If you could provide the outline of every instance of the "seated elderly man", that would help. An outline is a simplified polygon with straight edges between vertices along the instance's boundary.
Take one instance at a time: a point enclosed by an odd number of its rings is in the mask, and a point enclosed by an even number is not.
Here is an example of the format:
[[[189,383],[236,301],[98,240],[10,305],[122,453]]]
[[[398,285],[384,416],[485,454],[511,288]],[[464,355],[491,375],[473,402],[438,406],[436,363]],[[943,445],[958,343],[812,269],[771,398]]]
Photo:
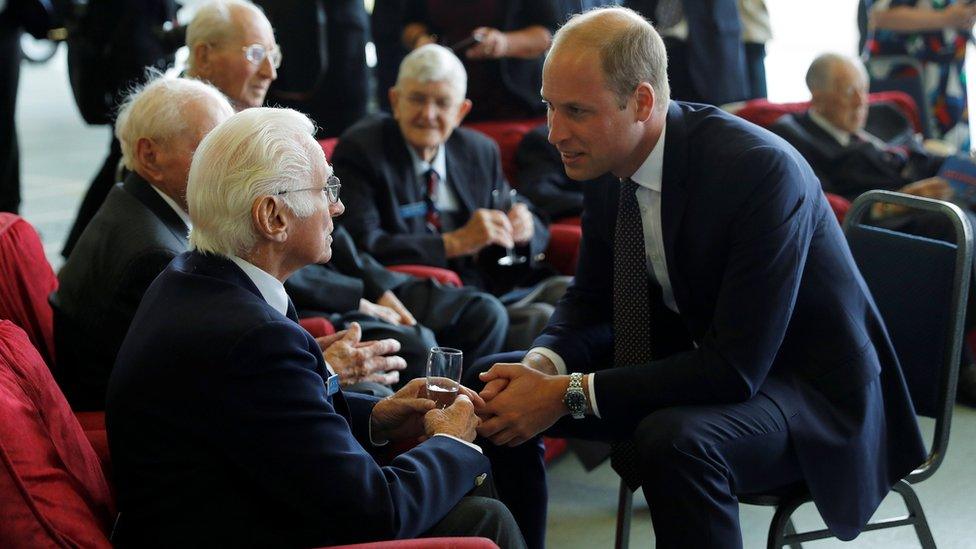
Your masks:
[[[499,351],[504,342],[508,321],[501,303],[492,296],[473,288],[459,289],[441,286],[435,282],[389,272],[368,254],[361,253],[342,229],[334,234],[334,260],[328,265],[311,265],[299,271],[285,285],[301,316],[325,314],[339,326],[356,320],[361,324],[364,336],[371,339],[394,338],[402,343],[401,355],[407,360],[407,369],[399,375],[401,382],[423,375],[427,350],[438,343],[462,349],[467,358],[474,359]],[[191,51],[187,75],[211,82],[227,96],[238,110],[262,105],[269,86],[276,79],[281,56],[270,24],[260,8],[245,0],[220,0],[201,5],[187,29],[187,44]],[[397,383],[391,376],[387,381]]]
[[[565,289],[566,281],[559,277],[550,278],[552,271],[531,261],[548,243],[548,229],[523,201],[511,202],[510,187],[503,177],[497,146],[482,134],[458,127],[473,103],[465,98],[466,74],[460,60],[445,47],[429,44],[413,51],[402,62],[396,86],[389,91],[394,117],[383,115],[362,121],[342,134],[333,159],[347,189],[349,213],[339,222],[347,228],[359,246],[385,264],[419,263],[456,270],[464,282],[502,296],[502,301],[510,304],[510,347],[526,346],[545,324],[553,304]],[[498,258],[510,247],[531,260],[520,266],[499,266]]]
[[[868,82],[866,70],[860,61],[837,54],[828,53],[817,57],[807,71],[806,82],[812,96],[809,110],[799,115],[788,114],[781,118],[770,128],[798,149],[815,171],[825,190],[852,200],[865,191],[875,189],[895,190],[923,196],[942,197],[947,191],[947,184],[942,180],[929,178],[934,177],[945,158],[928,153],[911,140],[898,147],[891,146],[865,130],[868,114],[867,92]],[[895,111],[884,114],[904,121],[904,117]]]
[[[59,274],[59,289],[51,298],[54,314],[58,381],[75,410],[103,410],[110,371],[139,303],[149,285],[174,257],[188,250],[187,234],[191,224],[187,212],[186,194],[187,176],[192,156],[201,139],[216,125],[234,113],[226,99],[214,87],[198,81],[162,77],[131,94],[124,103],[117,120],[116,133],[123,149],[123,159],[130,172],[124,182],[114,187],[81,238]],[[400,349],[396,340],[361,342],[358,325],[348,331],[322,340],[330,364],[342,374],[343,385],[353,390],[390,393],[380,382],[389,382],[406,365],[403,358],[387,355]],[[417,359],[422,361],[427,349],[419,349]]]
[[[191,222],[190,251],[174,259],[147,290],[121,349],[110,383],[106,418],[120,513],[113,541],[130,546],[299,546],[308,547],[428,535],[484,535],[506,548],[525,546],[509,511],[496,500],[465,495],[484,482],[490,468],[487,458],[472,443],[478,421],[473,404],[484,404],[476,394],[466,388],[448,408],[435,409],[418,379],[385,400],[342,392],[323,357],[318,342],[300,327],[282,282],[304,265],[329,261],[333,218],[344,210],[332,172],[314,138],[314,124],[305,116],[292,110],[256,108],[232,116],[202,139],[190,169],[187,197]],[[429,436],[385,467],[376,461],[384,443]]]

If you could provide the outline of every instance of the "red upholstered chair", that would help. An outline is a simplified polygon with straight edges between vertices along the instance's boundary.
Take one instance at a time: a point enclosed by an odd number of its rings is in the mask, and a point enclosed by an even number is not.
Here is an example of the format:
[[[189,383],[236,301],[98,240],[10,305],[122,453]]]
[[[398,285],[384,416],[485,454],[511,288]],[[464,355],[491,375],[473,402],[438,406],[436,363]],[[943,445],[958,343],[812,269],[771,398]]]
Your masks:
[[[308,317],[300,319],[299,324],[314,337],[316,338],[334,334],[336,330],[333,324],[325,318],[317,317]]]
[[[487,121],[470,123],[463,125],[467,128],[479,131],[494,140],[499,146],[503,171],[507,179],[513,187],[517,187],[517,169],[515,163],[515,152],[524,135],[529,131],[539,125],[545,123],[547,119],[541,118],[510,120]]]
[[[10,320],[25,331],[33,344],[49,366],[54,366],[53,313],[47,300],[50,293],[57,289],[58,281],[47,260],[38,234],[28,222],[13,214],[0,212],[0,319]]]
[[[463,284],[458,274],[452,270],[431,266],[406,264],[404,265],[395,265],[386,267],[392,271],[399,272],[422,278],[431,278],[436,280],[442,284],[457,287],[461,287]]]
[[[98,458],[40,355],[33,347],[25,332],[10,321],[0,321],[0,518],[0,547],[111,547],[108,538],[115,514],[112,494]]]
[[[756,99],[745,102],[740,108],[731,111],[736,115],[762,127],[769,127],[780,117],[785,114],[805,111],[809,106],[809,101],[785,103],[774,103],[764,99]],[[922,127],[917,106],[911,96],[903,92],[895,91],[889,91],[869,94],[868,99],[869,104],[885,102],[891,103],[905,115],[912,124],[916,132],[922,132]]]
[[[324,139],[318,141],[324,152],[327,159],[331,161],[332,155],[336,146],[338,142],[338,138],[333,137]]]
[[[832,210],[837,218],[838,222],[842,224],[851,205],[850,201],[843,197],[832,193],[824,193]]]

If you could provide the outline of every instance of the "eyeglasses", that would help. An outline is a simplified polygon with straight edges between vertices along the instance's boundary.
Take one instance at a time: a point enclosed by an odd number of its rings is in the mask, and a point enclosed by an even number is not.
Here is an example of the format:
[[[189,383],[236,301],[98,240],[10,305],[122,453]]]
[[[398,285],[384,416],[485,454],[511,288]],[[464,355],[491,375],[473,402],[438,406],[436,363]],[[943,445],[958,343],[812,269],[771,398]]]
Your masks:
[[[280,191],[275,194],[278,195],[283,195],[287,193],[310,191],[321,191],[326,195],[330,204],[334,204],[338,202],[341,188],[341,183],[339,178],[333,174],[327,179],[327,184],[323,187],[315,187],[287,190]]]
[[[283,55],[279,46],[275,45],[269,52],[264,46],[258,43],[247,46],[243,46],[241,49],[244,53],[246,59],[254,65],[259,66],[262,64],[266,57],[270,60],[272,66],[277,70],[280,66]]]

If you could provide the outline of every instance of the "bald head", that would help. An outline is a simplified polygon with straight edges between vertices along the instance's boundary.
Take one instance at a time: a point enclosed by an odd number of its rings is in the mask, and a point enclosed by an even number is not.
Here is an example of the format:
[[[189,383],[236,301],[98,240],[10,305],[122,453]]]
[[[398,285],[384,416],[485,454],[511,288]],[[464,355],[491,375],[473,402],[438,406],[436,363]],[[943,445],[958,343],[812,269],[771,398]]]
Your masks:
[[[667,77],[667,56],[662,39],[648,21],[632,10],[620,7],[612,7],[592,10],[573,16],[554,36],[552,45],[546,57],[546,66],[554,58],[561,55],[579,55],[584,52],[594,52],[599,62],[607,85],[618,97],[622,106],[640,82],[648,82],[654,90],[656,101],[655,110],[666,109],[670,93]]]
[[[840,130],[851,133],[855,133],[863,129],[867,115],[867,102],[868,76],[863,65],[859,60],[833,53],[819,55],[811,64],[806,74],[806,82],[811,94],[811,108]]]

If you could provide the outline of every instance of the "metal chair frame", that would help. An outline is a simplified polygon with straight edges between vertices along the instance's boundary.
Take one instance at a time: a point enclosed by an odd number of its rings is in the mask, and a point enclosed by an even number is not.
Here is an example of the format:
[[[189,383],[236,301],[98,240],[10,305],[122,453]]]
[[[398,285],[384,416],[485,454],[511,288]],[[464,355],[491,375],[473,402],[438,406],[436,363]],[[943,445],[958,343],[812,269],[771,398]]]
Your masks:
[[[907,515],[870,522],[861,531],[869,531],[909,525],[913,526],[922,547],[934,549],[936,545],[920,502],[912,486],[932,476],[943,461],[948,446],[953,407],[958,379],[959,359],[964,338],[965,311],[970,279],[973,272],[973,229],[962,209],[951,203],[894,192],[877,190],[864,193],[854,201],[843,223],[844,234],[849,236],[852,229],[863,224],[874,203],[888,203],[913,209],[942,213],[952,221],[956,235],[956,255],[951,300],[950,333],[943,353],[942,374],[938,390],[938,413],[929,453],[924,463],[893,486],[892,490],[901,496],[907,509]],[[813,500],[805,488],[786,495],[752,495],[739,497],[742,503],[776,507],[767,538],[767,549],[785,548],[800,549],[803,542],[830,538],[834,535],[827,529],[797,533],[791,516],[803,504]],[[633,494],[622,480],[619,491],[615,543],[616,549],[627,549],[629,543],[633,498]]]

